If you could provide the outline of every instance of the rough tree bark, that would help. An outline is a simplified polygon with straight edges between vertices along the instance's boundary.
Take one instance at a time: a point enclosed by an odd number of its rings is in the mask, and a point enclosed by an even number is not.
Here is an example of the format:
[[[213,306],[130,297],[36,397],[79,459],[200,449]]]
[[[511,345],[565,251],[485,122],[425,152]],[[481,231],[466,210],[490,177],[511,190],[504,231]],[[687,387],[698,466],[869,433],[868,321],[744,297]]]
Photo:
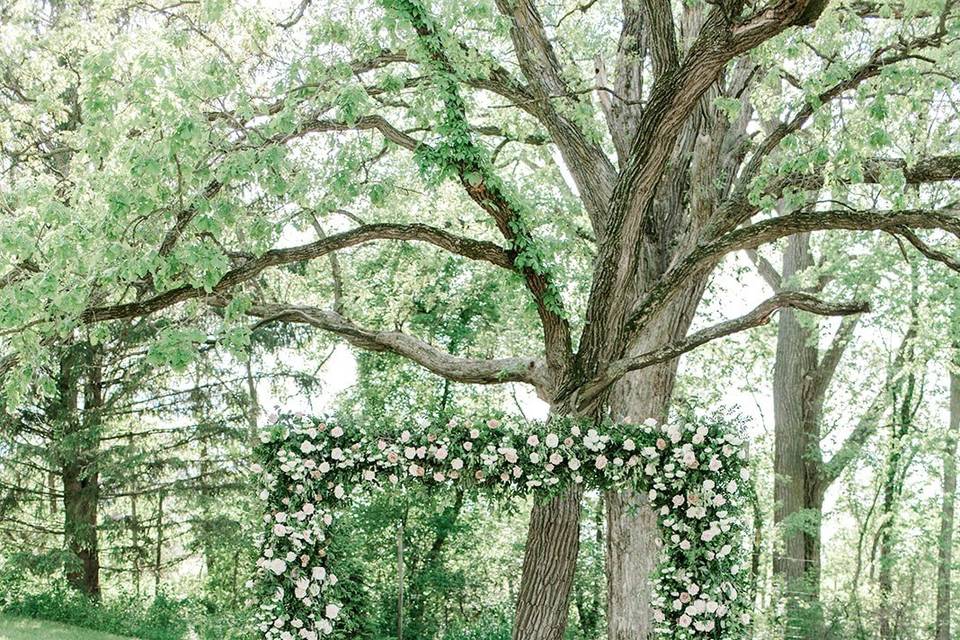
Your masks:
[[[100,594],[97,520],[99,493],[99,476],[81,459],[64,465],[62,471],[64,491],[65,535],[67,539],[67,547],[76,559],[78,566],[67,571],[66,577],[69,584],[90,597],[99,598]]]
[[[820,418],[819,407],[815,406],[812,386],[817,377],[818,355],[816,328],[802,322],[794,310],[785,310],[779,317],[776,355],[773,382],[775,429],[774,473],[774,522],[781,529],[782,543],[774,557],[773,568],[787,599],[786,638],[822,638],[822,621],[819,609],[820,541],[823,488],[821,481]],[[782,280],[787,280],[803,270],[813,266],[808,236],[796,236],[789,241],[783,257]]]
[[[59,435],[58,450],[63,488],[65,545],[76,561],[66,571],[67,583],[92,598],[100,597],[98,533],[99,473],[97,468],[99,444],[99,419],[98,410],[103,404],[99,357],[96,350],[85,344],[69,346],[61,358],[57,381],[57,396],[50,414]],[[85,381],[83,411],[79,409],[78,397],[80,393],[81,375]]]
[[[954,516],[957,482],[957,469],[956,460],[958,436],[960,436],[960,374],[955,370],[950,372],[950,413],[943,458],[942,503],[938,555],[937,595],[935,625],[935,640],[951,640],[951,611],[952,599],[951,586]],[[954,349],[960,349],[960,344],[955,344]]]
[[[655,515],[647,505],[646,496],[633,493],[608,492],[605,496],[607,507],[607,542],[606,555],[608,626],[607,636],[609,640],[641,640],[648,637],[652,629],[651,602],[652,587],[650,577],[659,559],[659,533]],[[626,376],[613,387],[610,397],[611,416],[615,419],[643,420],[650,417],[661,421],[666,418],[676,378],[679,360],[675,359]],[[632,349],[632,353],[644,353],[661,344],[679,339],[686,335],[700,299],[705,282],[701,282],[667,308],[654,325]]]
[[[774,576],[786,600],[785,637],[792,639],[819,640],[824,634],[822,612],[819,598],[821,565],[820,548],[824,494],[851,461],[855,459],[866,440],[876,431],[889,389],[886,385],[861,414],[852,432],[828,461],[822,453],[820,428],[823,417],[824,400],[839,363],[853,335],[857,319],[845,319],[826,348],[819,348],[819,324],[813,317],[801,318],[794,309],[780,313],[773,385],[775,424],[774,465],[774,520],[782,540],[773,557]],[[751,255],[768,284],[778,291],[790,286],[793,277],[814,265],[809,234],[798,234],[790,238],[784,251],[781,272],[755,254]],[[910,344],[915,333],[916,318],[912,318],[888,375],[887,386],[909,359]],[[821,289],[824,283],[813,284],[813,291]]]
[[[513,640],[552,640],[563,637],[567,622],[569,602],[579,546],[580,521],[582,489],[574,487],[549,502],[535,502],[531,513],[513,631]]]

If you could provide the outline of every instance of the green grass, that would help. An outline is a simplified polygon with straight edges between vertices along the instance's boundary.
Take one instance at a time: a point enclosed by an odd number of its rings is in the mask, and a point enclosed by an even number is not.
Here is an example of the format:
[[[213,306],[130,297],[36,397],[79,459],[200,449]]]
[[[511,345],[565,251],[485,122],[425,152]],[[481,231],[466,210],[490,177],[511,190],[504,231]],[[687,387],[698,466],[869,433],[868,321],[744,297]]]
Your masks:
[[[0,640],[132,640],[124,637],[52,622],[4,616],[0,616]]]

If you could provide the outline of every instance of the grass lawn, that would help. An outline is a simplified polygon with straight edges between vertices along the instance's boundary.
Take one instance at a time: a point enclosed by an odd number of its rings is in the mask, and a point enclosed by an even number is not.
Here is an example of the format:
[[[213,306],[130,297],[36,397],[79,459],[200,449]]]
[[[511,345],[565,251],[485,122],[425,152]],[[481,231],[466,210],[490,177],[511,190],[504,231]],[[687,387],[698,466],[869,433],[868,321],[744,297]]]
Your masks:
[[[53,622],[0,616],[0,640],[132,640],[119,636],[85,629]]]

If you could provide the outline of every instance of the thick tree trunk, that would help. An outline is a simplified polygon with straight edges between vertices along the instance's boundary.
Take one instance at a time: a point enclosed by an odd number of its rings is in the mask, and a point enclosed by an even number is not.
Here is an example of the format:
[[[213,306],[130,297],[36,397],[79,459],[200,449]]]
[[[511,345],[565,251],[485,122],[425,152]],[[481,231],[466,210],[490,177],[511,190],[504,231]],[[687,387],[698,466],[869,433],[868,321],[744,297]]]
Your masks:
[[[773,558],[774,574],[786,599],[786,638],[817,640],[823,637],[822,618],[819,601],[820,577],[820,544],[823,491],[821,484],[820,409],[815,403],[812,385],[817,376],[818,356],[816,327],[803,324],[794,310],[782,310],[779,316],[778,334],[773,386],[775,427],[774,471],[774,521],[783,540]],[[784,254],[782,277],[784,281],[813,265],[807,235],[792,237]]]
[[[652,592],[650,576],[656,566],[659,553],[657,542],[659,537],[656,527],[656,516],[648,506],[645,496],[632,493],[607,492],[606,497],[608,531],[606,551],[608,638],[612,640],[639,640],[647,637],[651,629],[652,620],[650,603]]]
[[[64,513],[64,545],[75,558],[66,572],[67,583],[92,598],[100,597],[98,534],[99,473],[96,468],[99,449],[99,409],[102,405],[99,360],[96,351],[87,345],[74,345],[66,349],[60,363],[56,404],[52,407],[51,416],[58,438],[57,447],[63,491]],[[84,404],[82,415],[78,405],[81,371],[85,372]]]
[[[951,580],[954,515],[957,480],[956,459],[958,435],[960,435],[960,374],[953,372],[950,376],[950,420],[946,441],[943,464],[943,476],[941,526],[939,541],[935,640],[951,640]]]
[[[98,598],[100,594],[98,541],[97,528],[97,509],[99,497],[99,478],[97,473],[82,463],[74,462],[64,466],[62,472],[64,491],[65,534],[69,551],[75,556],[78,565],[68,570],[66,577],[70,585],[91,597]]]
[[[537,502],[532,509],[512,636],[513,640],[562,640],[567,623],[569,603],[579,544],[582,488],[575,486],[549,502]]]
[[[650,577],[659,559],[659,533],[655,514],[647,505],[646,496],[628,492],[606,492],[608,530],[606,551],[608,640],[642,640],[648,637],[652,629],[651,594]],[[642,421],[647,418],[665,420],[676,378],[678,361],[674,360],[629,375],[615,385],[610,396],[611,415],[616,420]],[[681,338],[687,333],[705,285],[704,281],[693,286],[648,325],[638,343],[632,346],[631,353],[643,353],[655,347]]]

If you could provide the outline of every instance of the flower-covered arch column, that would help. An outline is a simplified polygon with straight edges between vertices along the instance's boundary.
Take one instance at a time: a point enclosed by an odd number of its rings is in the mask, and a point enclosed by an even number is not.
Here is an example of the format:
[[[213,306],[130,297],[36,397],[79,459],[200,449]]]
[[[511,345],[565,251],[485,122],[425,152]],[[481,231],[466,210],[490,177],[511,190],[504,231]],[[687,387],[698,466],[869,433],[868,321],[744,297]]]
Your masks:
[[[658,517],[663,551],[654,582],[654,613],[661,638],[745,638],[749,604],[742,515],[750,478],[739,423],[704,415],[661,426],[651,419],[641,424],[588,424],[570,419],[556,419],[533,426],[498,417],[450,424],[443,430],[417,428],[372,436],[339,420],[286,415],[262,434],[257,471],[263,475],[264,524],[254,581],[257,627],[265,640],[319,640],[343,620],[343,598],[325,555],[331,527],[338,512],[362,493],[415,483],[437,488],[466,484],[496,498],[534,494],[544,499],[574,484],[597,490],[628,488],[645,492]]]

